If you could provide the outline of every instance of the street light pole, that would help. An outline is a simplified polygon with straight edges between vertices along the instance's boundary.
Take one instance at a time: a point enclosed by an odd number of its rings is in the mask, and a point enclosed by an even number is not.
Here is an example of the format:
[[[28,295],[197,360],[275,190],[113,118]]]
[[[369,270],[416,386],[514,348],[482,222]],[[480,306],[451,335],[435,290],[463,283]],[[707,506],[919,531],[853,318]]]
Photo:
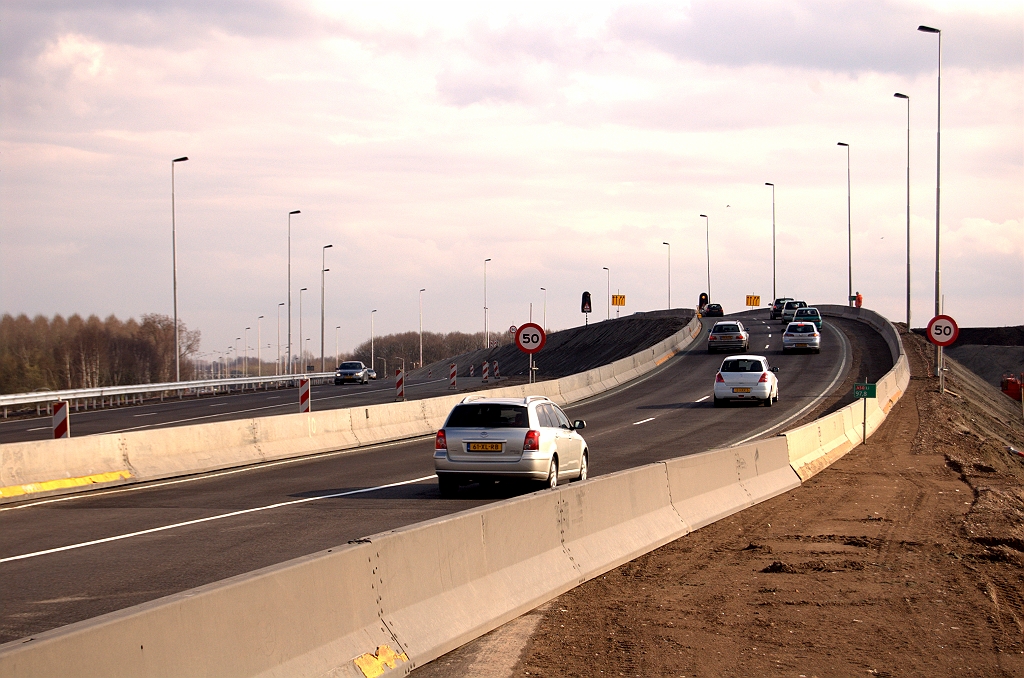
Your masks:
[[[370,314],[371,326],[371,368],[374,362],[374,315],[377,311],[377,309],[373,309]],[[386,362],[385,364],[385,370],[386,368]]]
[[[423,288],[419,290],[419,347],[420,351],[419,362],[419,367],[423,368],[423,347],[422,328],[423,324],[422,319],[423,319],[422,302],[422,293],[427,290]]]
[[[936,234],[935,261],[935,315],[939,315],[941,310],[940,245],[940,182],[941,174],[940,170],[941,152],[941,37],[941,30],[923,25],[918,27],[919,31],[938,35],[937,111],[936,158],[936,216],[935,220]],[[942,347],[936,346],[936,370],[940,378],[940,393],[944,391],[942,364],[943,351]]]
[[[484,262],[484,317],[485,349],[489,347],[488,320],[487,291],[487,263],[492,260],[488,257]]]
[[[669,242],[663,242],[662,244],[667,246],[668,257],[667,260],[667,292],[668,304],[667,308],[670,310],[672,308],[671,303],[671,246]]]
[[[180,381],[180,338],[178,326],[177,299],[177,278],[176,255],[176,234],[175,211],[174,171],[176,163],[187,161],[189,157],[179,157],[171,161],[171,168],[172,190],[171,194],[172,202],[172,253],[173,303],[175,346],[175,376],[176,381]]]
[[[709,236],[709,217],[704,214],[698,215],[706,219],[706,242],[707,264],[707,285],[708,303],[710,304],[712,300],[711,294],[710,271],[710,259]]]
[[[606,294],[606,304],[607,314],[606,319],[610,319],[610,303],[611,299],[610,294],[610,269],[607,267],[602,267],[606,272],[607,287]]]
[[[257,342],[257,353],[258,373],[258,377],[262,376],[261,348],[261,320],[265,317],[261,315],[257,317],[258,324],[257,331],[258,335]]]
[[[299,352],[300,372],[305,373],[304,357],[303,353],[304,349],[302,324],[303,320],[302,303],[302,292],[308,291],[308,288],[304,287],[299,289]]]
[[[775,184],[766,181],[764,185],[772,187],[772,229],[773,273],[773,293],[772,297],[773,301],[777,298],[776,281],[776,221],[775,198]]]
[[[543,329],[547,332],[546,315],[546,302],[547,292],[546,288],[542,287],[540,288],[544,293],[543,319]]]
[[[247,333],[252,327],[246,327],[243,334],[244,335],[243,346],[244,350],[243,371],[243,376],[248,377],[247,359],[248,355],[248,350]]]
[[[238,343],[242,338],[240,337],[236,338],[234,347],[235,357],[235,361],[237,365],[238,344]]]
[[[288,313],[288,333],[287,338],[288,360],[287,374],[293,374],[292,353],[292,339],[291,322],[292,318],[291,305],[291,248],[290,243],[291,225],[291,216],[295,214],[300,214],[301,210],[295,210],[288,213],[288,267],[287,272],[288,282],[288,297],[287,301]]]
[[[322,247],[321,288],[321,372],[325,371],[324,337],[325,293],[325,273],[329,271],[325,266],[325,253],[327,248],[333,247],[332,243]]]
[[[842,142],[838,142],[838,146],[846,147],[847,152],[848,166],[848,305],[853,307],[854,303],[853,299],[852,274],[852,222],[850,176],[850,148],[849,144]]]
[[[284,302],[280,302],[277,306],[277,351],[276,372],[276,376],[280,376],[282,363],[281,348],[281,328],[280,315],[281,307],[285,305]]]
[[[334,362],[335,366],[339,363],[338,357],[340,353],[339,348],[339,338],[338,340],[340,330],[340,326],[336,326],[336,349]],[[372,368],[372,359],[371,361],[371,370]]]
[[[907,100],[907,152],[906,207],[906,238],[907,242],[906,251],[906,322],[908,331],[910,331],[911,323],[911,271],[910,248],[910,96],[900,93],[895,93],[894,97]]]

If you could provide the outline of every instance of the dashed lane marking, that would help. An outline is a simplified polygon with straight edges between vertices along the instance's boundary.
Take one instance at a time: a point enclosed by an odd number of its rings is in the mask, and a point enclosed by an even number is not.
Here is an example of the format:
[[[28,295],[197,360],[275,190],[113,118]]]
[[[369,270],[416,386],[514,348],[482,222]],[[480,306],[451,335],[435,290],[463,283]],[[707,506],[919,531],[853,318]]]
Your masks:
[[[26,432],[33,432],[45,430],[53,428],[50,426],[43,426],[45,427],[40,427],[28,429],[27,428]]]
[[[633,421],[633,425],[637,425],[646,423],[654,420],[655,418],[656,417],[651,417],[640,421],[634,422]]]
[[[710,395],[706,395],[695,401],[693,402],[698,403],[703,402],[711,397]]]

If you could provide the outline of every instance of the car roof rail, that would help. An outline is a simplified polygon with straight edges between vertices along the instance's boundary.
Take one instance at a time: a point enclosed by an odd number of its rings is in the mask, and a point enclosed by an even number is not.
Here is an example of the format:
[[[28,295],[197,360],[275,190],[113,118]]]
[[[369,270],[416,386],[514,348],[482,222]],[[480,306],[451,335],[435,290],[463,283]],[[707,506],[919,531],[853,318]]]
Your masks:
[[[460,402],[460,404],[472,402],[472,401],[484,399],[484,396],[474,395],[470,395],[463,398]]]
[[[523,398],[524,404],[529,404],[535,401],[550,401],[549,397],[538,395],[530,395]]]

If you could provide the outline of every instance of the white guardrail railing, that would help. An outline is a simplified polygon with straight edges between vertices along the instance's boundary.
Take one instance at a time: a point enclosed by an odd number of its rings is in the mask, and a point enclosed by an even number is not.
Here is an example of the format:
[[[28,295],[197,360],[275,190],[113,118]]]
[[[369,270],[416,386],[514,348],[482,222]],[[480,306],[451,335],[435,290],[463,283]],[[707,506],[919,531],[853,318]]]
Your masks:
[[[71,389],[0,395],[0,407],[3,407],[5,417],[7,408],[24,405],[47,405],[59,401],[74,402],[131,395],[160,394],[170,394],[181,395],[215,392],[222,389],[234,390],[237,386],[244,390],[251,386],[253,390],[261,386],[288,384],[304,377],[313,380],[315,384],[322,380],[333,379],[334,371],[328,372],[270,376],[264,377],[242,377],[175,382],[139,384],[79,389]]]

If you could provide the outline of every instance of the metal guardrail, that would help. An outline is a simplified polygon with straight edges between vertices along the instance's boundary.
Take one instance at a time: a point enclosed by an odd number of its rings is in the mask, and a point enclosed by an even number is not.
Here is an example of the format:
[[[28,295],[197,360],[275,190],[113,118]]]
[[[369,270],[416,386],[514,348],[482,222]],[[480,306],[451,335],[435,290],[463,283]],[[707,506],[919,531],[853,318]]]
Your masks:
[[[333,379],[335,372],[323,372],[262,377],[245,377],[198,380],[183,382],[153,383],[80,389],[71,389],[0,395],[0,407],[6,408],[21,405],[47,404],[62,400],[71,402],[77,400],[103,399],[120,396],[158,393],[182,396],[188,394],[210,392],[224,388],[233,390],[234,387],[241,387],[243,391],[249,386],[255,388],[261,385],[293,383],[300,378],[308,378],[315,381]]]

